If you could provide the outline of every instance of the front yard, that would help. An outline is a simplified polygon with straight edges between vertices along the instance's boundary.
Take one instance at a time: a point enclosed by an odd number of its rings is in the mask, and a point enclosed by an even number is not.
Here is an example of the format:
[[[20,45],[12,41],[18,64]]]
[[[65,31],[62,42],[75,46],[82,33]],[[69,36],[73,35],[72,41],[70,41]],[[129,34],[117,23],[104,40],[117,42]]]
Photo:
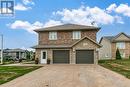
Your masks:
[[[14,79],[27,73],[37,69],[41,67],[39,66],[0,66],[0,84],[2,84],[9,81]]]
[[[130,79],[130,60],[99,60],[99,65],[100,65],[111,70],[123,75],[128,78]]]

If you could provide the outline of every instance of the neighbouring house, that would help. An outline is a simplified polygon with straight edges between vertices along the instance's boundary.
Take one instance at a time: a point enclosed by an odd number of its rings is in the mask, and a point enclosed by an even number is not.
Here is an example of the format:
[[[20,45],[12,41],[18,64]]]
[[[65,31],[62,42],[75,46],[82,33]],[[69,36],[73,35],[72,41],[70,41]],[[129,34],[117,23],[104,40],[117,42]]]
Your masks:
[[[7,58],[10,59],[18,60],[21,59],[26,59],[26,51],[28,50],[18,49],[4,49],[3,52],[3,57],[7,59]]]
[[[118,48],[123,59],[124,58],[129,58],[130,54],[130,36],[122,32],[122,33],[117,34],[119,35],[111,36],[106,36],[102,37],[99,43],[102,45],[102,48],[100,48],[99,53],[99,59],[115,59],[116,55],[116,52],[117,48]]]
[[[99,48],[102,46],[96,42],[96,35],[100,28],[99,27],[89,26],[73,24],[66,24],[62,25],[50,27],[38,29],[35,30],[35,32],[37,32],[39,37],[38,38],[38,45],[32,47],[36,49],[36,54],[35,58],[38,58],[40,62],[41,63],[45,64],[47,63],[47,59],[50,59],[52,64],[57,63],[77,64],[95,64],[97,63],[98,55],[98,48]]]

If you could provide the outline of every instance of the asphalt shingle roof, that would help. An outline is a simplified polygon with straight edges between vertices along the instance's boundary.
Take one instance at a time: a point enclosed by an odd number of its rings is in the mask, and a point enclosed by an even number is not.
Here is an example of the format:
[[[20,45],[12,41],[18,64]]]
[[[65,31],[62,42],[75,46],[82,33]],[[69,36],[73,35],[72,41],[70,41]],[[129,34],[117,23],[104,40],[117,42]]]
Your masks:
[[[37,45],[35,46],[31,47],[33,48],[70,48],[72,46],[70,45]]]
[[[102,37],[105,38],[109,40],[110,41],[114,41],[112,40],[122,34],[126,35],[129,39],[130,37],[130,35],[125,34],[125,33],[122,32],[117,35],[115,36],[106,36]]]
[[[112,41],[112,39],[116,36],[105,36],[103,37],[109,40]]]
[[[65,30],[96,30],[101,29],[99,27],[89,26],[84,25],[72,24],[63,24],[65,25],[61,25],[50,27],[44,28],[33,30],[37,32],[42,31],[52,31]]]

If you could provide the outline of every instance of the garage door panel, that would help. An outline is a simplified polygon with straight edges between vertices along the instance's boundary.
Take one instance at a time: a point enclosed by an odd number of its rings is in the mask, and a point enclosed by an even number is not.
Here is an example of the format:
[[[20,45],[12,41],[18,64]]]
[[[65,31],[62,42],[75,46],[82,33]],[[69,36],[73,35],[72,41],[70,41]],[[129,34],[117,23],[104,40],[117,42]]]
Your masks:
[[[69,63],[69,50],[54,50],[53,53],[53,63]]]
[[[90,64],[94,63],[94,51],[92,50],[77,50],[76,53],[76,63],[79,64]]]

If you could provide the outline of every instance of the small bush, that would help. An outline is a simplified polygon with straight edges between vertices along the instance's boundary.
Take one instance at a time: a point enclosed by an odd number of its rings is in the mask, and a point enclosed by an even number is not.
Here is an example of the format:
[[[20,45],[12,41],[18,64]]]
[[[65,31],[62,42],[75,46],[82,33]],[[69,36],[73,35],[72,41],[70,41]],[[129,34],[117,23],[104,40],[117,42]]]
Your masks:
[[[47,59],[47,64],[50,64],[51,60],[49,59]]]
[[[116,59],[122,59],[119,49],[117,47],[116,54]]]
[[[98,60],[98,63],[105,63],[107,61],[103,60]]]
[[[19,59],[19,63],[23,62],[22,61],[22,59]]]
[[[39,63],[39,59],[37,57],[35,60],[35,64],[38,64]]]

